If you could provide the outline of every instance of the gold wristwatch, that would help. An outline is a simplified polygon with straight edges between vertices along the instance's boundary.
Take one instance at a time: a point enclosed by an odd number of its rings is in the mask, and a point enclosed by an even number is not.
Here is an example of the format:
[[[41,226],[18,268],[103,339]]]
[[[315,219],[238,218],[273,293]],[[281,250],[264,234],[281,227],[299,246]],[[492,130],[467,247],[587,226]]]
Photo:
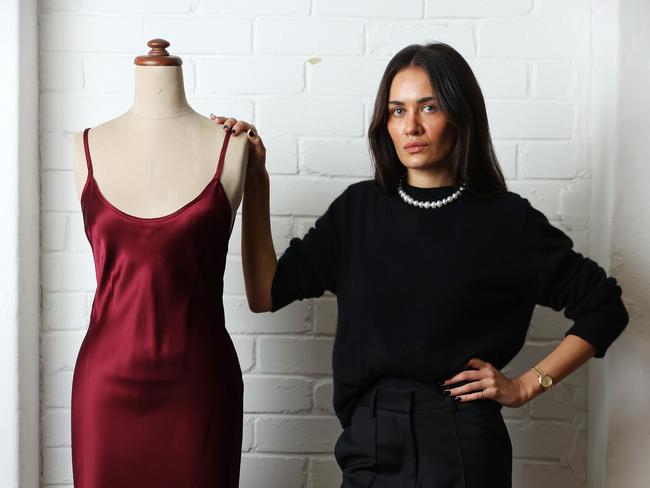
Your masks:
[[[531,368],[537,375],[539,384],[543,391],[547,391],[549,389],[553,386],[553,381],[552,377],[545,372],[540,368],[536,366]]]

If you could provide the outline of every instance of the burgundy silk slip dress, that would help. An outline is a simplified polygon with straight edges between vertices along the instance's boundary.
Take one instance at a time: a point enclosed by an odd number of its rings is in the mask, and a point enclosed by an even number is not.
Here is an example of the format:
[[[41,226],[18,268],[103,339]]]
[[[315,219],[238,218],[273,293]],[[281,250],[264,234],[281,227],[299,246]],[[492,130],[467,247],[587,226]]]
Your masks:
[[[81,196],[81,206],[85,232],[92,249],[97,283],[87,330],[77,356],[72,383],[71,418],[72,461],[75,488],[234,488],[238,486],[242,432],[243,389],[241,369],[232,341],[225,327],[222,298],[224,269],[232,225],[230,203],[219,180],[231,132],[226,133],[214,177],[195,198],[174,212],[160,217],[147,218],[130,215],[113,206],[102,194],[94,177],[86,127],[83,137],[88,174]]]

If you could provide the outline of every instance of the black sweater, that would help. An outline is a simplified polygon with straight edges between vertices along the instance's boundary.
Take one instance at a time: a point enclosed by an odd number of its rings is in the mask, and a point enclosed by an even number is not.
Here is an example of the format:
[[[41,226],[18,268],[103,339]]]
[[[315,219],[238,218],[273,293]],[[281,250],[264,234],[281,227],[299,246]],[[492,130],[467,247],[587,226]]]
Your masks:
[[[272,287],[272,312],[295,300],[321,296],[327,289],[337,295],[338,316],[333,358],[334,408],[342,426],[348,425],[356,402],[363,391],[384,376],[405,377],[432,385],[461,371],[468,358],[479,357],[501,370],[522,348],[535,304],[551,307],[575,322],[564,334],[575,334],[597,347],[596,358],[603,357],[610,344],[620,335],[630,319],[621,299],[621,287],[594,261],[573,250],[573,242],[525,198],[509,190],[487,201],[465,193],[449,204],[432,210],[406,204],[399,195],[382,194],[373,179],[352,184],[342,192],[302,238],[294,237],[279,259]],[[437,200],[456,191],[452,186],[419,189],[405,184],[404,190],[416,200]]]

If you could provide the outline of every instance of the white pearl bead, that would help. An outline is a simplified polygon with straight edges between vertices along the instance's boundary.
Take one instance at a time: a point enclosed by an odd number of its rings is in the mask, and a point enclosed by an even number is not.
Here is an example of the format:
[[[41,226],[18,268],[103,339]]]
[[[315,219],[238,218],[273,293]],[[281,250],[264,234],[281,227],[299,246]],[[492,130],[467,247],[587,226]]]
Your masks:
[[[430,208],[439,208],[457,199],[465,188],[465,184],[463,183],[460,185],[458,190],[451,195],[436,201],[419,201],[414,199],[405,192],[402,188],[402,184],[403,178],[401,178],[398,187],[398,193],[403,200],[407,203],[416,207],[429,209]]]

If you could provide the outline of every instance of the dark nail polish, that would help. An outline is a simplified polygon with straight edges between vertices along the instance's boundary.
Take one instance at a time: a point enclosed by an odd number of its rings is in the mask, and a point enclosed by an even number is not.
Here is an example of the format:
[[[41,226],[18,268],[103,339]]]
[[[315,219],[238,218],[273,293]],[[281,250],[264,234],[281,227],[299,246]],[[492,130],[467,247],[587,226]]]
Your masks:
[[[252,130],[254,129],[249,129],[249,131],[248,132],[251,137],[254,137],[255,135],[254,131]]]
[[[439,381],[436,383],[439,385],[443,385],[445,381],[443,380]]]
[[[451,395],[450,390],[444,390],[443,393],[448,396]]]
[[[235,133],[236,131],[237,130],[233,127],[231,130],[232,133]]]
[[[456,402],[460,402],[461,400],[462,399],[458,396],[456,397],[454,397],[454,399]]]
[[[230,129],[229,128],[229,126],[225,125],[224,125],[223,129],[226,130]]]

